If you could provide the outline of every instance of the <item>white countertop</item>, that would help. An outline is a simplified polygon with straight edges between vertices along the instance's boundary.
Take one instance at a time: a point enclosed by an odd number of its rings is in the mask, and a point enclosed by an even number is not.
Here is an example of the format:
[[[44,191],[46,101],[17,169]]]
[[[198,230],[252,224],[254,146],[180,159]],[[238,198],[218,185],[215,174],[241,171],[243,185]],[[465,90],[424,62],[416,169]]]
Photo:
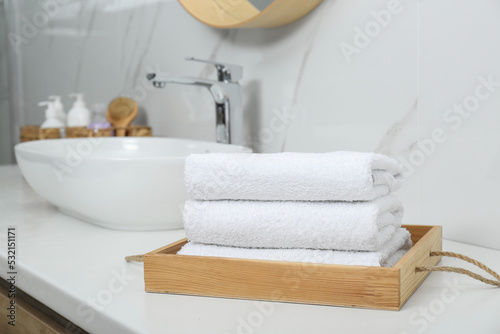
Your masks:
[[[461,275],[433,272],[399,312],[271,302],[262,302],[217,298],[148,293],[144,292],[143,264],[124,262],[124,256],[148,252],[184,237],[184,230],[152,232],[126,232],[104,229],[66,216],[35,194],[22,178],[17,166],[0,166],[0,276],[8,279],[6,234],[9,225],[17,228],[17,286],[38,300],[89,332],[94,333],[269,333],[395,333],[399,334],[420,333],[500,333],[500,290]],[[500,251],[445,240],[442,249],[465,254],[478,260],[500,272]],[[442,265],[464,266],[461,260],[443,259]],[[440,222],[427,222],[436,225]]]

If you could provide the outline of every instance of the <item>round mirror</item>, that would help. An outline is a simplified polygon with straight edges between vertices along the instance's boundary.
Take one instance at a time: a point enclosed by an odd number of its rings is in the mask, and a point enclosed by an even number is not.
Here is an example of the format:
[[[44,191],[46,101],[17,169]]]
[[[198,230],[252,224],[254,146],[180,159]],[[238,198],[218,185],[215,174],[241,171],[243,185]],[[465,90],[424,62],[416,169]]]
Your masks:
[[[257,10],[262,11],[270,5],[273,1],[274,0],[249,0],[249,1]]]
[[[179,0],[182,6],[193,16],[201,22],[213,27],[220,28],[261,28],[276,27],[288,24],[304,16],[316,7],[322,0],[249,0]]]

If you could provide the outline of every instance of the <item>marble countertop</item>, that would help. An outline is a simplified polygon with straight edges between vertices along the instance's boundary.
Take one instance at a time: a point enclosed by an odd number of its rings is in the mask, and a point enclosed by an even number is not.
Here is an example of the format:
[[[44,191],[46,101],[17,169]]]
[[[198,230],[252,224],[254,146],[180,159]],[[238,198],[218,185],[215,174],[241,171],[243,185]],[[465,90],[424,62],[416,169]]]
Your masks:
[[[500,290],[463,276],[447,273],[432,273],[399,312],[270,302],[264,302],[150,293],[144,292],[143,264],[124,262],[125,255],[139,254],[153,250],[184,237],[184,230],[149,232],[129,232],[104,229],[64,215],[33,192],[23,179],[17,166],[0,166],[0,276],[5,279],[9,278],[7,260],[7,229],[15,226],[17,248],[16,283],[18,287],[90,333],[284,333],[395,333],[399,334],[420,333],[500,333]],[[477,259],[500,272],[500,251],[444,240],[443,249],[465,254]],[[462,266],[461,261],[443,258],[442,265]]]

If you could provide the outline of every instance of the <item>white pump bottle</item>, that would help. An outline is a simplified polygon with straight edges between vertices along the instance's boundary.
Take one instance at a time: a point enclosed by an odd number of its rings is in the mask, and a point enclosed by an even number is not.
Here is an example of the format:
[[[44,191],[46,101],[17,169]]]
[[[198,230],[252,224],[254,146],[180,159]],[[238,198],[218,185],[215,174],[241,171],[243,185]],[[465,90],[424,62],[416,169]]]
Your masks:
[[[68,127],[79,127],[83,126],[87,127],[90,122],[91,113],[86,107],[85,103],[83,99],[83,94],[79,93],[73,93],[68,96],[73,97],[77,97],[72,107],[69,111],[67,117],[67,123]]]
[[[66,124],[67,120],[67,116],[65,112],[64,111],[64,107],[61,101],[61,96],[56,95],[52,95],[48,97],[49,101],[53,101],[52,102],[58,118],[62,123]]]
[[[63,123],[58,119],[57,115],[53,102],[48,101],[44,101],[39,103],[38,106],[47,106],[47,110],[46,108],[45,113],[46,120],[42,123],[41,128],[60,128],[64,127],[64,123]]]

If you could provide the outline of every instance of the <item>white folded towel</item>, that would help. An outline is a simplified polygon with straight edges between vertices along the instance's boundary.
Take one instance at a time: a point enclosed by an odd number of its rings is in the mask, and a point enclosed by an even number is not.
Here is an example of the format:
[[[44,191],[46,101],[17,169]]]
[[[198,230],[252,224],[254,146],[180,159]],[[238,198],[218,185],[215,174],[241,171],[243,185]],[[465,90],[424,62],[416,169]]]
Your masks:
[[[401,225],[403,206],[395,196],[389,195],[367,202],[337,202],[327,201],[315,202],[293,201],[206,201],[188,200],[184,206],[183,220],[187,238],[193,242],[226,246],[276,248],[301,248],[376,251],[381,248],[394,234]]]
[[[405,248],[407,247],[402,247],[404,248],[399,249],[385,260],[383,267],[393,267],[408,251],[409,250]]]
[[[331,250],[301,249],[279,249],[257,248],[245,248],[200,244],[190,242],[183,246],[177,254],[182,255],[207,256],[215,257],[236,258],[266,260],[319,263],[323,264],[354,265],[373,266],[377,267],[394,265],[399,259],[395,254],[402,257],[407,250],[411,248],[411,241],[410,234],[406,229],[400,228],[393,237],[384,246],[381,250],[374,252],[339,251]]]
[[[254,200],[351,201],[371,200],[396,190],[400,187],[402,179],[401,167],[396,161],[386,156],[374,153],[348,152],[316,153],[296,153],[287,152],[272,154],[234,153],[219,153],[193,154],[187,157],[185,167],[185,183],[189,198],[200,200],[214,200],[231,199]]]

